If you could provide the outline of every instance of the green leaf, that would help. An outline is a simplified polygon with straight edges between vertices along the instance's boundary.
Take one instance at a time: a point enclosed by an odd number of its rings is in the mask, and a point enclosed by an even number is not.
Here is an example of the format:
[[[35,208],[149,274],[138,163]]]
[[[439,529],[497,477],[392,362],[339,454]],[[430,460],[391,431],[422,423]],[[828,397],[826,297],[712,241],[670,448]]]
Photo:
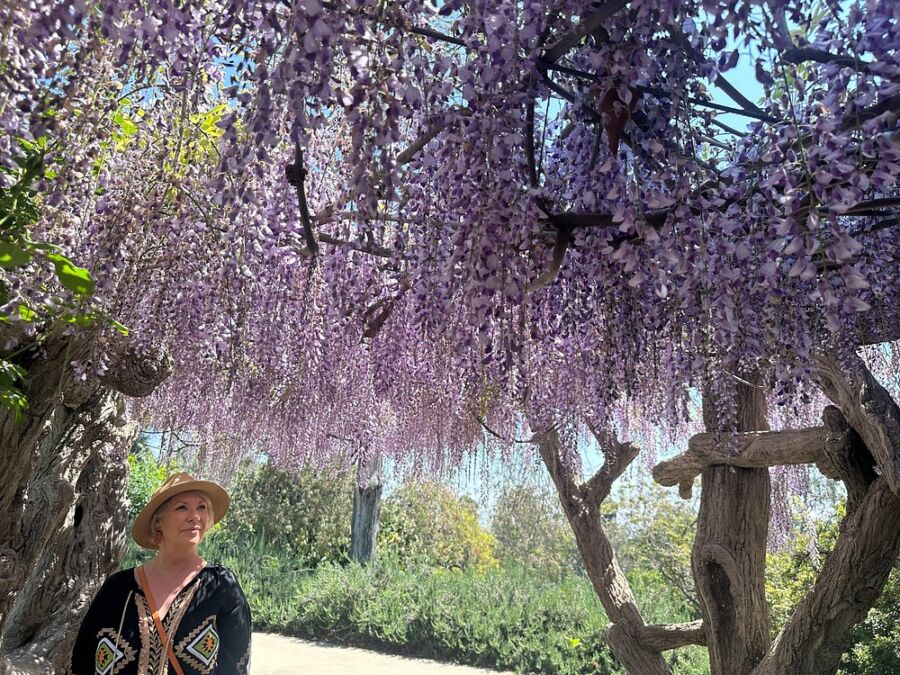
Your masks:
[[[61,318],[68,323],[76,325],[82,328],[90,327],[94,323],[95,317],[91,314],[77,314],[73,315],[65,315]]]
[[[36,153],[39,149],[38,144],[35,142],[21,137],[17,137],[16,141],[20,148],[27,153]]]
[[[31,253],[16,242],[4,241],[0,241],[0,267],[7,268],[15,268],[27,264],[32,258]]]
[[[100,314],[101,318],[123,335],[127,337],[130,333],[130,329],[126,326],[113,318],[104,314]]]
[[[18,388],[14,386],[4,384],[0,381],[0,407],[4,407],[14,412],[16,423],[21,424],[24,420],[23,412],[28,408],[28,402],[23,392]],[[0,363],[6,363],[1,361]]]
[[[44,156],[41,154],[28,155],[24,160],[19,162],[25,172],[21,180],[26,185],[30,185],[33,180],[44,173]]]
[[[128,116],[121,112],[116,112],[113,118],[114,123],[121,129],[122,133],[125,137],[130,137],[137,133],[138,127]]]
[[[31,309],[31,308],[24,304],[20,303],[18,308],[19,314],[23,321],[32,322],[37,319],[38,316],[36,312]]]
[[[26,371],[20,367],[4,359],[0,359],[0,386],[12,387],[18,382],[23,380],[26,375]]]
[[[56,275],[62,285],[73,292],[78,295],[87,296],[93,292],[94,288],[94,283],[89,271],[84,268],[77,266],[64,256],[57,254],[49,254],[45,257],[54,264]]]

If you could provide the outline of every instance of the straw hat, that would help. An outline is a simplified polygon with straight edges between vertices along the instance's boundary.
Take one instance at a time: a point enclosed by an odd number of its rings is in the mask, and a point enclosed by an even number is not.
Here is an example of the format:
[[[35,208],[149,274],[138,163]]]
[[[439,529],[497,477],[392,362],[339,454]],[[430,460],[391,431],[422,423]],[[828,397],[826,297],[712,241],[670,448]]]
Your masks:
[[[219,485],[213,482],[193,479],[188,473],[182,472],[173,475],[157,490],[147,504],[136,517],[132,530],[133,538],[138,545],[146,549],[157,550],[159,546],[153,542],[152,520],[157,510],[169,499],[184,492],[195,491],[203,493],[209,500],[212,508],[214,520],[209,527],[218,522],[225,515],[230,503],[230,498],[227,492]]]

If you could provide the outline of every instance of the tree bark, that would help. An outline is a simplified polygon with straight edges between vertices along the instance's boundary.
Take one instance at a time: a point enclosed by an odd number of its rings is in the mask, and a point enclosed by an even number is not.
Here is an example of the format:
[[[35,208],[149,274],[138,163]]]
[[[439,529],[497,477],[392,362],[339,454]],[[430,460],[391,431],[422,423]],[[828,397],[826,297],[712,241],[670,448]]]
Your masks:
[[[670,674],[670,670],[660,651],[649,646],[645,636],[641,638],[641,630],[647,629],[627,580],[617,562],[613,548],[601,525],[598,501],[589,497],[608,494],[609,486],[599,479],[592,479],[583,486],[579,485],[571,465],[564,460],[559,434],[554,429],[536,436],[538,450],[554,482],[564,511],[572,529],[587,573],[611,623],[607,628],[605,635],[614,654],[628,672],[637,675]],[[609,469],[605,465],[598,475],[605,474],[611,483],[624,469],[627,463],[617,459],[613,470],[613,463],[608,457]],[[630,454],[632,459],[637,452],[621,452],[616,455]],[[668,637],[674,637],[674,631],[668,631]],[[690,643],[684,642],[671,647]]]
[[[846,515],[852,515],[864,498],[870,487],[877,477],[875,462],[859,435],[847,422],[840,410],[834,406],[827,406],[823,413],[823,420],[828,431],[825,447],[825,451],[838,476],[843,482],[847,491],[846,508]]]
[[[133,431],[125,430],[121,395],[112,393],[111,387],[120,387],[135,396],[148,393],[171,372],[172,363],[166,352],[136,349],[126,341],[106,345],[105,351],[111,365],[102,378],[93,375],[77,378],[69,365],[74,359],[89,361],[97,341],[91,336],[70,337],[49,335],[31,349],[22,353],[18,362],[29,373],[24,388],[30,405],[20,423],[7,409],[0,410],[0,465],[5,476],[0,486],[0,675],[8,672],[10,665],[3,653],[26,650],[30,630],[37,634],[36,622],[41,616],[39,592],[50,592],[53,584],[42,576],[52,565],[52,557],[64,551],[67,534],[78,517],[84,519],[84,504],[77,487],[83,474],[99,476],[88,471],[91,461],[104,448],[121,464]],[[105,544],[116,539],[115,531],[109,529],[116,519],[110,514],[98,519],[103,525],[86,540],[92,545],[78,551],[85,559],[61,567],[75,572],[99,565],[108,573],[110,565],[101,565],[97,557]],[[52,632],[40,658],[55,659],[54,645],[66,638],[66,633]],[[78,576],[55,580],[66,588],[77,591],[84,582]],[[53,616],[64,613],[66,608],[56,606]],[[34,619],[29,612],[30,602],[34,602]],[[86,492],[96,486],[82,483]],[[108,542],[94,541],[104,536]]]
[[[351,559],[364,563],[374,560],[380,519],[381,495],[383,488],[381,470],[382,460],[380,454],[373,457],[360,460],[356,485],[354,491],[351,533],[351,544],[350,555]]]
[[[846,517],[834,549],[825,561],[822,571],[812,588],[802,600],[777,637],[771,651],[755,670],[753,675],[781,675],[785,673],[800,675],[830,675],[837,672],[842,655],[850,645],[853,626],[864,618],[882,590],[900,550],[900,498],[893,494],[883,476],[875,481],[854,513]]]
[[[819,358],[818,369],[815,375],[819,385],[828,398],[840,409],[848,423],[859,435],[869,452],[875,460],[887,484],[895,495],[900,496],[900,410],[885,389],[875,378],[856,354],[851,355],[844,364],[834,355],[824,354]]]
[[[9,411],[0,407],[0,465],[4,473],[4,480],[0,488],[0,616],[3,615],[3,596],[14,588],[18,582],[8,574],[16,572],[16,558],[6,545],[12,537],[24,510],[27,486],[41,446],[55,446],[64,430],[67,411],[61,408],[67,383],[65,377],[71,344],[61,340],[47,343],[42,355],[28,364],[28,381],[25,389],[30,407],[24,412],[22,423]]]
[[[684,646],[687,644],[706,645],[706,637],[702,619],[682,624],[654,624],[648,625],[638,631],[639,638],[649,647],[658,651],[664,651]]]
[[[51,535],[60,526],[62,517],[74,498],[74,483],[86,459],[83,454],[61,445],[70,429],[75,412],[93,392],[89,390],[85,398],[85,386],[72,380],[68,361],[81,351],[70,340],[49,340],[45,345],[42,352],[28,364],[28,379],[25,390],[30,404],[21,423],[8,410],[0,410],[0,455],[4,472],[4,480],[0,489],[0,652],[2,652],[2,637],[16,594],[24,585]],[[56,472],[52,471],[41,480],[35,473],[42,457],[50,457],[58,449],[60,454]]]
[[[765,559],[770,503],[770,486],[768,468],[749,469],[726,466],[715,466],[703,470],[701,502],[696,535],[692,552],[692,567],[702,611],[712,675],[739,675],[750,673],[766,654],[770,643],[768,614],[765,598]],[[755,376],[748,382],[736,382],[737,415],[734,431],[767,431],[765,395]],[[710,432],[720,427],[716,411],[718,404],[708,394],[703,401],[704,419]]]
[[[89,409],[82,412],[65,444],[72,454],[89,457],[75,484],[75,498],[63,515],[62,524],[45,548],[26,584],[16,596],[3,637],[4,654],[14,666],[34,672],[62,672],[67,665],[75,633],[89,601],[105,578],[116,569],[127,549],[126,537],[127,515],[125,500],[127,470],[124,455],[136,435],[136,426],[125,424],[123,396],[107,392]],[[50,473],[58,463],[52,458],[42,458],[42,463]]]
[[[781,431],[760,431],[728,434],[702,433],[690,438],[687,451],[671,459],[658,463],[653,470],[653,476],[656,482],[664,486],[679,485],[682,497],[689,497],[693,481],[704,469],[714,466],[729,466],[745,468],[765,468],[782,465],[805,464],[818,464],[824,475],[834,478],[838,477],[825,452],[825,445],[828,431],[824,426],[806,429]]]

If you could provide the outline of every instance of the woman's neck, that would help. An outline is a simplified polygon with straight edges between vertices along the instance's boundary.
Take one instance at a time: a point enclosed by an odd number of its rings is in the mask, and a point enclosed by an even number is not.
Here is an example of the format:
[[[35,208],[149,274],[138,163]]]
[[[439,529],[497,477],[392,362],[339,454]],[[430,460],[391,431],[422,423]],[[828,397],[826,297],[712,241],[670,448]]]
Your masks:
[[[147,565],[153,572],[169,575],[187,574],[198,571],[206,564],[194,546],[188,549],[176,550],[161,548],[157,554]]]

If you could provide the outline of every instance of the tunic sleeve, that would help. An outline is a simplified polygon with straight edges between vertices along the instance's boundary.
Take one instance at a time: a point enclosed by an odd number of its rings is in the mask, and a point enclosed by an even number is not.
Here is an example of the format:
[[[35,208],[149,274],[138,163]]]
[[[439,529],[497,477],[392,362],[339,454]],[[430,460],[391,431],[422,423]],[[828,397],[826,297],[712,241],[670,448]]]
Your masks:
[[[225,576],[226,582],[223,591],[227,597],[217,618],[217,624],[221,637],[217,673],[223,675],[249,675],[249,670],[252,624],[249,605],[240,586],[232,573],[228,572]]]
[[[103,596],[106,595],[111,581],[107,579],[93,599],[81,624],[74,644],[69,673],[73,675],[95,675],[95,654],[97,643],[97,634],[102,621]]]

